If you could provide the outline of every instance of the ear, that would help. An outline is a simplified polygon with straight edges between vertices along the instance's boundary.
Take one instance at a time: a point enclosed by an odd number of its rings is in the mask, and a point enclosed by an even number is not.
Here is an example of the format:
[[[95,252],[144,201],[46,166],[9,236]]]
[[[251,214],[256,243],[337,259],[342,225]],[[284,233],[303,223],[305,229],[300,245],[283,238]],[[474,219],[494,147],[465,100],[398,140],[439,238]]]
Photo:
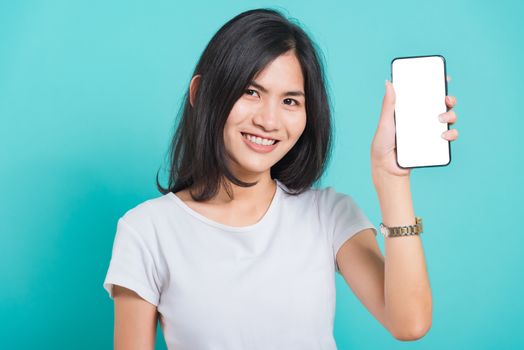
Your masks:
[[[199,84],[201,76],[202,75],[195,75],[192,79],[190,85],[190,103],[193,108],[195,103],[196,94]]]

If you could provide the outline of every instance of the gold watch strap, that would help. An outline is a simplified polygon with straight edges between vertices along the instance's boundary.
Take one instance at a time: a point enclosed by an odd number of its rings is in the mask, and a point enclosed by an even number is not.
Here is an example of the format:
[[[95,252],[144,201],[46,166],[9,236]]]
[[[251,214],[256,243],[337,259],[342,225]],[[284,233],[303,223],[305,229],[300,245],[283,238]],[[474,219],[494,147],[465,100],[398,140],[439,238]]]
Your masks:
[[[388,227],[382,224],[381,222],[380,226],[380,230],[385,237],[397,237],[414,235],[418,235],[423,232],[422,217],[415,217],[416,224],[414,225],[403,226],[393,227]]]

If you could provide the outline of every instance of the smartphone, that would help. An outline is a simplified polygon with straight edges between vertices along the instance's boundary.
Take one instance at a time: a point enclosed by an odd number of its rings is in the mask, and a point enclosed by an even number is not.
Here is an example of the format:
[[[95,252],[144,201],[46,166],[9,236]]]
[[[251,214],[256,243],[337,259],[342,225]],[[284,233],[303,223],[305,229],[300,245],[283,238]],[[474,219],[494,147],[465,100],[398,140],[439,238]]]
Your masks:
[[[451,163],[451,154],[450,141],[443,139],[440,134],[449,129],[449,124],[440,122],[438,116],[448,110],[444,100],[447,94],[446,63],[445,58],[440,55],[401,57],[393,59],[391,63],[391,79],[396,95],[394,118],[395,120],[397,165],[402,168],[408,168],[446,166]]]

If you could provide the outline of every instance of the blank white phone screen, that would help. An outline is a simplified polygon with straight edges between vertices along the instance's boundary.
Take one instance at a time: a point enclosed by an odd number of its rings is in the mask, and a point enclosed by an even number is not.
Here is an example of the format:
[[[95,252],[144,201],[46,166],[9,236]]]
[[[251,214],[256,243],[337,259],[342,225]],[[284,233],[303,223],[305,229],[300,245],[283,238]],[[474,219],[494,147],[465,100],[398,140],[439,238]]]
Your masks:
[[[432,166],[442,166],[450,163],[450,150],[449,142],[441,137],[442,132],[448,130],[448,124],[439,121],[438,115],[447,111],[445,102],[446,88],[445,63],[442,56],[429,56],[425,57],[399,58],[392,61],[392,83],[396,94],[395,111],[396,142],[397,160],[399,166],[405,168]]]

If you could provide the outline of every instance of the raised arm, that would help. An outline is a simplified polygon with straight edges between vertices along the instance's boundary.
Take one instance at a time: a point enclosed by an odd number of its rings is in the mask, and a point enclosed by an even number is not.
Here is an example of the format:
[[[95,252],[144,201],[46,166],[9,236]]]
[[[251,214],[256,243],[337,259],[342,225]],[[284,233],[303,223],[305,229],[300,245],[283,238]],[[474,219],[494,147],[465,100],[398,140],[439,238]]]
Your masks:
[[[365,229],[357,234],[342,245],[337,254],[337,261],[341,274],[348,285],[363,304],[378,321],[398,340],[415,340],[424,336],[431,326],[432,316],[432,299],[430,287],[420,236],[392,237],[385,239],[385,258],[381,253],[373,233],[371,229]],[[399,180],[394,183],[388,183],[387,190],[379,186],[378,191],[383,221],[386,226],[398,226],[415,224],[414,216],[408,182]]]
[[[337,262],[342,275],[357,296],[373,315],[399,340],[415,340],[425,335],[431,326],[432,318],[432,297],[421,239],[418,235],[401,237],[388,237],[385,241],[385,257],[382,256],[372,232],[368,229],[359,233],[344,243],[337,254]],[[410,188],[410,169],[400,168],[396,162],[395,125],[394,119],[395,95],[393,85],[386,80],[386,92],[384,96],[381,114],[376,133],[371,146],[371,170],[373,182],[379,200],[383,223],[387,226],[402,226],[416,224]],[[445,101],[448,111],[440,116],[442,122],[453,124],[457,118],[452,109],[456,103],[455,96],[446,96]],[[459,132],[455,129],[450,129],[441,136],[452,142],[457,139]]]

